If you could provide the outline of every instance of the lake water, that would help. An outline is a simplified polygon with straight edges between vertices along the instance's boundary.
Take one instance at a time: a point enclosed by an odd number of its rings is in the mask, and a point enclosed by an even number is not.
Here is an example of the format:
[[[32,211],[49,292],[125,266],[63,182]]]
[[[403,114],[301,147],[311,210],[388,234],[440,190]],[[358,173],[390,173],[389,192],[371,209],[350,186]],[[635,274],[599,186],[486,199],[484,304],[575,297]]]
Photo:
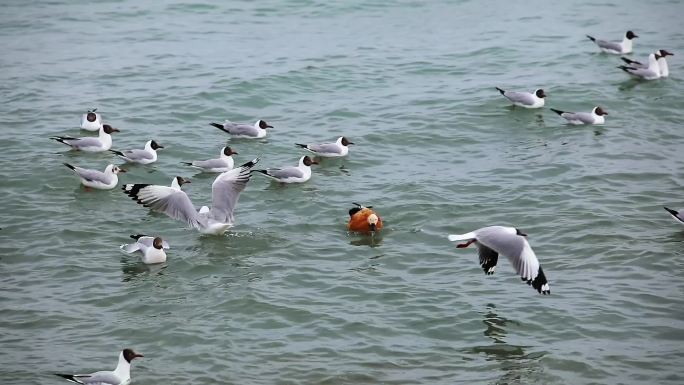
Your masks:
[[[661,207],[684,209],[684,168],[682,118],[684,32],[681,28],[682,1],[477,2],[473,1],[239,1],[208,3],[60,0],[40,2],[9,1],[0,6],[0,93],[2,204],[0,219],[0,377],[3,384],[64,384],[51,373],[113,369],[119,349],[129,346],[146,355],[132,365],[134,384],[684,384],[684,230]],[[234,227],[225,237],[206,236],[133,203],[119,190],[86,192],[62,162],[99,169],[116,160],[112,154],[72,153],[49,136],[90,134],[77,128],[81,113],[95,106],[115,128],[114,149],[137,148],[151,138],[166,146],[153,166],[130,166],[120,181],[168,184],[177,174],[194,180],[186,189],[196,206],[209,203],[212,174],[198,174],[179,162],[215,157],[228,138],[209,122],[266,120],[275,127],[263,141],[232,140],[239,164],[261,155],[261,166],[294,165],[303,153],[293,143],[331,141],[343,134],[355,143],[346,159],[325,159],[307,184],[281,187],[256,174],[240,198]],[[483,275],[474,249],[457,250],[445,236],[495,224],[516,226],[526,232],[551,284],[552,296],[541,296],[520,281],[505,258],[494,276]],[[660,48],[672,51],[669,79],[637,83],[617,68],[619,57],[600,53],[584,34],[619,40],[628,28],[636,32],[634,59]],[[519,90],[546,89],[547,107],[584,112],[599,104],[609,112],[605,126],[569,127],[552,111],[511,108],[493,87]],[[133,233],[160,234],[172,244],[167,264],[151,268],[117,249]],[[375,239],[346,233],[345,227],[352,201],[375,206],[387,226]]]

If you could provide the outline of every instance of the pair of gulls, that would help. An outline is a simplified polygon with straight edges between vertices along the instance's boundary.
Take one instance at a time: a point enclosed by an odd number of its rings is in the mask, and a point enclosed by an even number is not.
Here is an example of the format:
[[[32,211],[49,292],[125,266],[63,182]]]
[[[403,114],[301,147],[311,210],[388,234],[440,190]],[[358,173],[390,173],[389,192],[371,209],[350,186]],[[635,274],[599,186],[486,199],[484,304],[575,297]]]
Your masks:
[[[531,93],[527,92],[509,91],[504,90],[498,87],[495,87],[502,95],[511,101],[514,105],[526,108],[542,108],[545,104],[545,99],[546,95],[543,89],[538,89]],[[609,114],[599,106],[595,106],[591,112],[567,112],[552,108],[551,109],[567,121],[568,124],[578,125],[591,124],[604,124],[605,120],[604,116]]]

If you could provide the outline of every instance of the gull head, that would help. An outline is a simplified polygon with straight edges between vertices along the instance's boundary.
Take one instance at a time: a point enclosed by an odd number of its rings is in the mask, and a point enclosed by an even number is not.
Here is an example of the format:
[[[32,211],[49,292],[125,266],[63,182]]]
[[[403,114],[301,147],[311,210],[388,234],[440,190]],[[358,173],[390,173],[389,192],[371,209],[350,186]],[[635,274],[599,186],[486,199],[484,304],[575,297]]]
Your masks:
[[[127,348],[125,349],[124,349],[122,353],[124,358],[129,364],[134,359],[140,357],[145,357],[141,354],[137,353],[131,349]]]
[[[630,40],[631,40],[638,37],[638,35],[634,34],[633,31],[629,30],[628,32],[627,30],[625,37]]]
[[[159,250],[161,250],[163,247],[163,242],[162,238],[158,237],[155,237],[153,241],[153,247]]]
[[[604,116],[609,114],[599,106],[598,106],[594,108],[592,112],[596,115],[600,116]]]
[[[539,98],[545,98],[546,96],[546,95],[543,89],[538,89],[535,91],[535,95]]]

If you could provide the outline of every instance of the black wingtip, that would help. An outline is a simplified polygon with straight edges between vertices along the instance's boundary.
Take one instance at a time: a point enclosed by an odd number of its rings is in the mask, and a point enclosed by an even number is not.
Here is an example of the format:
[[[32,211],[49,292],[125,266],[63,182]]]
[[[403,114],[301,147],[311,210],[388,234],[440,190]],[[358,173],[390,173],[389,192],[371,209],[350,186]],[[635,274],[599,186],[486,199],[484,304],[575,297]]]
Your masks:
[[[305,144],[295,143],[295,147],[296,146],[303,148],[307,148],[309,146]]]
[[[589,38],[591,41],[595,42],[596,39],[593,37],[589,35],[586,35],[588,39]]]
[[[540,265],[538,273],[534,280],[528,282],[531,286],[541,294],[545,295],[550,294],[550,290],[547,279]],[[543,290],[544,286],[546,286],[547,290]]]
[[[565,112],[557,109],[551,108],[550,109],[550,110],[558,114],[559,115],[561,115]]]
[[[67,163],[63,163],[64,165],[72,170],[75,170],[75,167]]]
[[[676,211],[668,208],[666,207],[663,208],[671,214],[675,216],[676,216],[680,213]]]
[[[192,166],[192,163],[190,162],[180,162],[180,163],[185,165]]]
[[[223,131],[224,131],[228,132],[223,128],[225,127],[221,124],[215,123],[210,123],[210,125],[219,129]]]
[[[55,375],[63,378],[71,382],[77,383],[81,383],[80,382],[76,380],[75,376],[71,374],[66,374],[54,373]]]
[[[259,170],[252,170],[252,172],[258,172],[264,174],[264,175],[268,175],[267,170],[261,169],[257,169]]]
[[[137,241],[138,239],[139,241],[139,238],[147,236],[148,235],[142,234],[133,234],[135,235],[130,235],[130,239],[131,238]]]
[[[260,160],[258,157],[248,162],[241,165],[240,167],[243,167],[250,168],[250,169],[256,165]]]
[[[618,68],[624,71],[625,72],[629,73],[629,69],[633,69],[631,67],[623,66],[618,66],[615,68]]]
[[[107,150],[119,156],[124,156],[124,155],[121,151],[115,150],[109,149],[111,150]]]
[[[500,95],[504,95],[505,92],[506,91],[498,87],[494,87],[502,94]]]

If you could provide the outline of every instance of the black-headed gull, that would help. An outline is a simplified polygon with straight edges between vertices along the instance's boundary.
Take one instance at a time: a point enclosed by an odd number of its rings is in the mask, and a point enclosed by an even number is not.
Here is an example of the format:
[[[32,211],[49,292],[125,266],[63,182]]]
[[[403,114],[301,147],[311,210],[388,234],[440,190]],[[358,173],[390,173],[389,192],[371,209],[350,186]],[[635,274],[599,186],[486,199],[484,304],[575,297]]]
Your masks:
[[[160,237],[153,237],[141,234],[137,234],[129,236],[137,242],[129,244],[123,244],[120,248],[129,254],[138,251],[142,252],[142,262],[146,264],[156,264],[165,262],[167,258],[165,250],[170,248],[169,244]]]
[[[118,183],[118,178],[117,174],[126,172],[126,170],[122,169],[115,165],[111,164],[108,165],[103,172],[96,170],[89,169],[73,166],[65,162],[64,165],[73,171],[79,178],[82,184],[87,187],[104,190],[113,189]]]
[[[223,173],[216,177],[212,185],[212,207],[203,206],[198,212],[185,192],[180,190],[180,185],[174,180],[171,187],[146,184],[128,184],[123,186],[123,191],[138,203],[155,211],[163,213],[170,217],[187,223],[204,234],[222,234],[234,225],[234,210],[237,204],[239,196],[250,179],[252,167],[258,162],[259,157],[237,168]]]
[[[113,150],[108,150],[122,158],[127,162],[131,163],[146,164],[154,163],[157,159],[157,150],[165,147],[160,145],[154,140],[150,140],[145,143],[144,149],[134,149],[121,151]]]
[[[501,254],[507,257],[521,278],[541,294],[550,294],[550,288],[546,278],[537,258],[526,239],[527,235],[512,227],[498,226],[489,226],[464,234],[447,236],[450,242],[466,241],[466,243],[458,244],[457,248],[465,248],[474,243],[478,249],[479,261],[481,266],[486,274],[493,274],[498,261],[498,255]]]
[[[657,57],[657,62],[659,66],[660,74],[661,78],[669,76],[669,67],[666,58],[668,56],[673,56],[674,54],[666,50],[663,49],[656,51]],[[648,68],[648,64],[644,64],[638,61],[629,59],[621,56],[621,60],[628,64],[629,67],[638,68]]]
[[[207,160],[187,162],[181,162],[181,163],[201,170],[207,172],[225,172],[233,169],[234,165],[234,161],[232,155],[238,154],[238,152],[234,151],[231,147],[227,146],[222,148],[220,154],[219,158],[216,158]]]
[[[668,208],[666,207],[664,207],[665,210],[669,212],[672,217],[680,223],[684,224],[684,213],[680,211],[679,212]]]
[[[604,52],[614,54],[624,54],[631,53],[633,44],[632,39],[639,37],[630,30],[626,32],[625,36],[621,42],[612,42],[595,38],[589,35],[585,35],[593,42]]]
[[[100,152],[110,150],[112,143],[112,139],[111,134],[114,132],[119,132],[120,130],[107,124],[103,124],[99,130],[99,137],[85,137],[77,138],[65,136],[53,137],[49,138],[69,146],[73,149],[88,152]]]
[[[640,79],[649,80],[654,80],[660,78],[660,67],[657,61],[660,56],[656,53],[650,53],[648,59],[648,66],[645,68],[630,66],[626,66],[622,65],[617,67],[630,75]]]
[[[88,374],[66,374],[54,373],[56,375],[74,383],[89,385],[125,385],[130,383],[131,379],[130,375],[131,361],[136,358],[141,357],[145,357],[141,354],[137,353],[131,349],[126,348],[120,353],[117,367],[112,371],[100,371]]]
[[[595,124],[600,125],[605,123],[605,119],[604,116],[609,114],[599,106],[596,107],[594,107],[590,113],[584,112],[567,112],[551,108],[549,109],[551,110],[559,115],[563,118],[570,124],[576,125],[589,124]]]
[[[310,165],[314,164],[318,164],[318,162],[313,160],[308,156],[302,156],[297,167],[293,166],[281,168],[270,168],[259,170],[253,170],[259,172],[281,183],[302,183],[308,181],[311,177],[312,173]]]
[[[226,120],[223,124],[215,123],[209,123],[213,126],[228,133],[232,136],[240,138],[261,138],[265,137],[267,133],[266,128],[274,128],[262,119],[256,121],[253,125],[242,123],[236,123]]]
[[[295,143],[296,146],[307,149],[309,151],[323,157],[342,157],[347,155],[349,151],[348,146],[355,144],[347,139],[348,138],[341,136],[333,143],[309,144],[305,144]]]
[[[514,105],[519,106],[526,108],[539,108],[544,107],[546,94],[545,94],[543,89],[536,89],[533,93],[525,92],[510,91],[506,91],[498,87],[495,87],[502,95],[511,101]]]
[[[96,112],[98,108],[94,108],[96,109],[88,110],[83,116],[82,114],[80,127],[85,130],[92,131],[98,131],[102,125],[101,118],[100,114]]]

